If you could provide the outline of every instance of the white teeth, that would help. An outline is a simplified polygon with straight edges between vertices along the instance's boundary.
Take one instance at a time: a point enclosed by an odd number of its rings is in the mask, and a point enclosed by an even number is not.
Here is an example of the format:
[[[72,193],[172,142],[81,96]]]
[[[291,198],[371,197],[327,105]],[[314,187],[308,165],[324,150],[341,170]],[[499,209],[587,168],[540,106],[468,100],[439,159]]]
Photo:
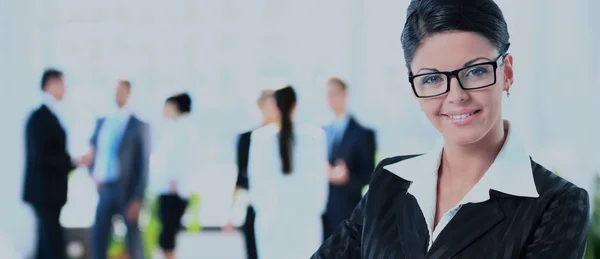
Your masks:
[[[473,115],[475,113],[469,113],[467,114],[454,115],[450,115],[448,116],[452,119],[458,119],[458,120],[466,118],[469,116]]]

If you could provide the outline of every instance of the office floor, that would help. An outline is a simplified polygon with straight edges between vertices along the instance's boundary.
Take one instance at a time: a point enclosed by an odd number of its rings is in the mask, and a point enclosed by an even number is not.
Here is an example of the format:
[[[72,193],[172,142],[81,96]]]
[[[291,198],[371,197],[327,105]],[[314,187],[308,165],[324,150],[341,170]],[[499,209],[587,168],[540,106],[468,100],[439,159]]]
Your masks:
[[[240,233],[226,234],[219,232],[210,232],[208,231],[197,234],[182,233],[178,235],[177,244],[178,248],[177,254],[178,258],[183,259],[246,259],[244,239]],[[162,255],[158,251],[153,258],[158,259],[163,259]]]

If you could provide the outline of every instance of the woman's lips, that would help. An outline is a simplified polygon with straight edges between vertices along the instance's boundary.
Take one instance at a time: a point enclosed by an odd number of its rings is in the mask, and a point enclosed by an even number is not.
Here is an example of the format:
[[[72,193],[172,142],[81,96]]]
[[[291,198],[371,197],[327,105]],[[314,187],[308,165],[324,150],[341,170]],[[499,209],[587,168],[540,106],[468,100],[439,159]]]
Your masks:
[[[470,124],[475,118],[477,118],[480,113],[481,110],[476,110],[470,109],[472,110],[462,110],[454,112],[443,114],[445,118],[453,124],[458,126],[462,126]]]

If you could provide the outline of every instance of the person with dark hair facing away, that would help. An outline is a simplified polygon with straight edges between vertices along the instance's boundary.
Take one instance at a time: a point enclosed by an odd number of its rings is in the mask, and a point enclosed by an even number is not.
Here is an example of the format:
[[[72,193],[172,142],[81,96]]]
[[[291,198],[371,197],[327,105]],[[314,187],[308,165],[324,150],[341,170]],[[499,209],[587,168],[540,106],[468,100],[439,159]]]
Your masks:
[[[162,226],[162,230],[159,237],[159,244],[163,252],[166,259],[170,259],[175,258],[176,238],[176,234],[181,228],[181,219],[185,211],[191,191],[190,186],[190,176],[197,167],[194,158],[197,153],[192,151],[197,148],[198,142],[196,137],[198,133],[193,126],[193,122],[189,119],[192,103],[190,96],[186,93],[182,93],[170,97],[166,99],[163,110],[163,115],[167,121],[166,127],[156,147],[154,158],[156,159],[156,171],[160,176],[158,181],[158,185],[160,189],[159,204],[159,218]]]
[[[24,201],[33,207],[37,222],[37,244],[34,258],[45,259],[59,259],[66,258],[65,249],[64,232],[59,221],[61,211],[66,202],[67,196],[68,174],[78,165],[90,157],[82,157],[78,159],[72,159],[67,150],[67,138],[65,126],[61,120],[59,102],[63,99],[65,92],[63,73],[55,69],[46,69],[43,74],[41,81],[41,89],[43,93],[43,104],[29,115],[25,128],[25,176],[23,197]]]
[[[511,124],[502,118],[503,94],[508,94],[514,80],[513,57],[509,52],[509,37],[508,28],[500,8],[493,0],[412,0],[408,8],[406,22],[401,38],[408,71],[408,80],[421,110],[443,137],[425,154],[393,157],[383,160],[373,172],[369,190],[348,220],[344,221],[312,257],[313,259],[334,258],[422,258],[435,259],[458,258],[574,258],[583,258],[589,224],[589,197],[586,191],[561,178],[531,159]]]
[[[256,211],[255,227],[258,252],[258,259],[285,259],[308,258],[322,242],[322,222],[321,217],[325,209],[327,199],[326,144],[325,134],[321,128],[307,125],[295,125],[294,120],[294,115],[296,108],[296,94],[291,85],[275,91],[274,96],[279,114],[277,122],[268,125],[254,131],[251,136],[248,169],[250,200]]]
[[[348,113],[346,104],[348,96],[348,91],[346,83],[340,79],[335,77],[329,79],[327,83],[327,97],[328,103],[335,116],[335,120],[329,125],[325,127],[328,141],[329,179],[329,198],[326,212],[324,216],[324,227],[325,231],[324,238],[329,237],[340,223],[349,217],[361,199],[363,187],[368,184],[372,172],[375,166],[375,132],[362,126],[355,117]]]
[[[250,130],[239,135],[237,142],[236,159],[238,171],[233,198],[232,205],[243,197],[243,194],[249,190],[247,169],[251,140],[251,135],[254,130]],[[256,103],[262,115],[262,120],[260,128],[278,121],[278,111],[273,96],[274,90],[266,89],[261,91]],[[258,259],[257,253],[255,233],[255,211],[251,203],[246,210],[246,217],[242,227],[243,232],[246,245],[247,259]],[[232,220],[223,228],[227,232],[234,232],[234,227],[233,220]]]
[[[107,257],[114,215],[121,215],[124,219],[127,230],[126,246],[129,257],[136,259],[144,258],[143,244],[138,222],[140,212],[145,196],[148,178],[150,151],[150,138],[149,125],[142,121],[129,110],[127,105],[131,92],[131,83],[126,80],[120,80],[117,85],[115,98],[118,110],[114,113],[97,120],[94,132],[90,140],[90,154],[93,158],[89,165],[91,176],[96,185],[99,196],[94,225],[91,234],[93,259],[103,259]]]

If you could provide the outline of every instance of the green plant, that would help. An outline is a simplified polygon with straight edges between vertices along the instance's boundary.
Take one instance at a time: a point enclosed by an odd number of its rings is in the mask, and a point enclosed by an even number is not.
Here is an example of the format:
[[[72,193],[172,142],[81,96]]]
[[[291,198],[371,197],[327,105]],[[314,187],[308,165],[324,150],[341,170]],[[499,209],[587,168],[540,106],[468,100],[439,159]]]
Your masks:
[[[146,226],[140,226],[142,233],[146,258],[152,258],[158,247],[158,239],[161,230],[161,226],[158,213],[159,213],[159,205],[157,197],[153,196],[154,197],[148,197],[145,203],[144,210],[147,214],[149,219]],[[192,219],[186,230],[189,232],[197,233],[201,231],[201,224],[199,219],[200,201],[200,196],[196,194],[192,194],[189,200],[189,204],[187,210],[187,212],[191,214]],[[109,250],[109,258],[121,258],[125,251],[125,241],[124,237],[113,234]]]
[[[200,232],[202,227],[201,224],[199,215],[200,207],[200,196],[196,194],[192,194],[189,199],[187,210],[187,212],[191,214],[191,221],[189,225],[187,227],[187,231],[192,233],[196,233]]]
[[[143,230],[143,240],[144,244],[145,254],[147,258],[153,258],[154,253],[158,245],[158,238],[160,234],[161,228],[159,217],[159,206],[157,197],[152,197],[147,203],[147,209],[149,218],[148,223]]]
[[[588,233],[587,248],[586,253],[584,259],[596,259],[600,258],[600,196],[597,191],[596,194],[592,197],[590,197],[591,203],[593,204],[592,208],[593,208],[590,227]],[[595,182],[596,190],[600,187],[600,177],[596,176]]]
[[[158,202],[156,197],[149,197],[146,201],[143,209],[148,215],[148,220],[147,225],[140,226],[140,231],[142,231],[142,237],[146,258],[152,258],[158,246],[158,237],[160,233],[161,227],[158,215]],[[108,253],[109,258],[121,258],[124,253],[126,248],[125,243],[125,237],[117,235],[113,233],[111,237],[111,242]]]

